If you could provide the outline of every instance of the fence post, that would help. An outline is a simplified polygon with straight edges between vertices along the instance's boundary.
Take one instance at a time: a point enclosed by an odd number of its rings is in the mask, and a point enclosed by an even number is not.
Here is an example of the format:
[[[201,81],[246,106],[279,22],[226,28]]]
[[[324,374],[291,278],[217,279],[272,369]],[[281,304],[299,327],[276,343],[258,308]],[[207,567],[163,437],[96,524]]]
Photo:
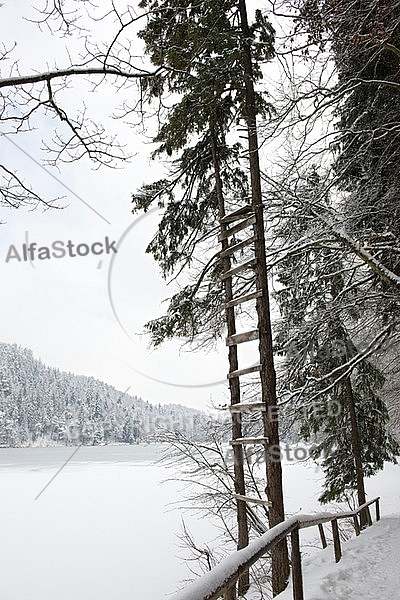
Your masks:
[[[230,589],[225,590],[223,598],[223,600],[236,600],[236,583],[229,588]]]
[[[318,527],[320,535],[322,546],[324,550],[327,546],[326,538],[322,524],[318,524]]]
[[[376,517],[376,521],[379,521],[380,519],[380,511],[379,498],[377,498],[375,503]]]
[[[302,574],[301,557],[299,537],[299,529],[297,525],[296,527],[291,533],[291,551],[292,573],[293,599],[296,600],[304,600],[303,589],[303,581]]]
[[[354,515],[353,518],[354,525],[356,536],[359,536],[360,534],[360,527],[357,515]]]
[[[341,558],[341,547],[339,533],[337,519],[331,521],[333,537],[334,544],[335,562],[339,562]]]

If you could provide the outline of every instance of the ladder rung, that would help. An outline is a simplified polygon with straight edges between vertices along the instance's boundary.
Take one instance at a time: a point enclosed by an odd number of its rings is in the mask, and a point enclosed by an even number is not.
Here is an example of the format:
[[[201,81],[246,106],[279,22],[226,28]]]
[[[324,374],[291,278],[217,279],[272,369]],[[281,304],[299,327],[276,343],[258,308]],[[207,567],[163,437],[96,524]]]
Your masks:
[[[239,224],[233,227],[228,229],[219,235],[218,240],[221,241],[228,238],[233,235],[254,224],[255,224],[256,220],[255,216],[252,216],[243,221]]]
[[[262,368],[261,364],[257,364],[240,370],[238,370],[228,373],[227,378],[230,379],[255,372],[260,372]]]
[[[230,270],[223,273],[220,280],[224,280],[236,274],[241,272],[241,271],[249,269],[257,265],[257,260],[254,258],[250,260],[245,262],[234,268],[230,269]]]
[[[231,254],[246,247],[246,246],[250,245],[256,241],[258,236],[254,235],[253,236],[245,240],[231,246],[224,250],[220,252],[220,258],[222,258]]]
[[[259,333],[258,329],[252,331],[236,334],[231,336],[227,338],[226,339],[226,344],[227,346],[231,346],[242,343],[255,340],[259,338]]]
[[[260,290],[241,297],[237,299],[232,300],[226,303],[225,304],[225,308],[228,308],[233,307],[246,302],[257,298],[262,296],[263,292]]]
[[[251,205],[246,205],[226,215],[221,219],[220,218],[220,223],[229,223],[245,217],[245,216],[254,209]]]
[[[255,403],[239,403],[229,406],[230,413],[236,413],[255,412],[259,411],[264,412],[267,410],[265,402],[259,402]]]
[[[270,438],[266,437],[251,437],[243,438],[245,437],[241,438],[238,438],[234,440],[231,440],[230,443],[232,445],[258,444],[268,444]]]
[[[272,504],[270,501],[257,498],[253,498],[246,496],[245,496],[238,494],[233,494],[234,497],[239,500],[250,503],[254,503],[266,506],[272,506]]]

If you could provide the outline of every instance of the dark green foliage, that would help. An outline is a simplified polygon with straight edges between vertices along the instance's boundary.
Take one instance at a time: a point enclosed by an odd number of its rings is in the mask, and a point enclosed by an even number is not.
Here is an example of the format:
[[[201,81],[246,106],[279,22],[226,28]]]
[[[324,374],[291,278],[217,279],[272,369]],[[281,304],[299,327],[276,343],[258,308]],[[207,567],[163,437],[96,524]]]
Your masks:
[[[300,0],[300,17],[307,25],[312,41],[329,45],[333,53],[338,77],[336,108],[338,138],[334,148],[336,153],[335,168],[338,187],[347,193],[343,205],[343,226],[349,235],[385,267],[400,276],[400,108],[400,4],[398,0],[361,0],[357,2],[350,0]],[[399,298],[395,299],[388,286],[376,277],[376,287],[382,297],[377,309],[386,320],[399,310]]]
[[[147,249],[154,257],[160,265],[164,275],[170,275],[180,263],[190,262],[195,247],[199,241],[207,238],[207,234],[215,235],[218,224],[217,218],[218,214],[213,167],[210,146],[210,137],[207,131],[195,146],[186,147],[182,152],[180,158],[173,162],[170,179],[163,179],[151,184],[144,185],[133,197],[135,211],[146,210],[154,203],[165,209],[157,233]],[[248,195],[246,175],[239,163],[240,151],[239,143],[229,147],[223,146],[220,151],[220,160],[223,167],[222,179],[230,194],[235,194],[235,201],[242,202]]]
[[[242,58],[242,44],[237,2],[232,0],[220,0],[199,3],[171,1],[144,0],[140,6],[149,11],[147,27],[139,34],[145,42],[146,51],[155,65],[166,67],[165,75],[159,76],[152,82],[145,83],[144,94],[147,101],[158,101],[166,97],[170,108],[161,110],[159,131],[154,140],[158,145],[153,157],[166,156],[171,159],[168,177],[143,187],[133,195],[134,211],[146,210],[156,202],[164,211],[158,230],[147,249],[159,264],[165,277],[192,264],[205,250],[216,245],[219,213],[215,185],[216,160],[220,171],[227,206],[232,207],[246,203],[249,196],[248,174],[242,160],[243,149],[234,133],[237,126],[245,118],[245,91]],[[223,326],[222,311],[222,286],[215,275],[209,278],[209,274],[219,272],[221,267],[215,250],[214,261],[209,265],[204,285],[187,287],[172,298],[166,316],[147,324],[155,344],[174,335],[193,338],[211,321],[219,330]],[[258,9],[251,31],[254,76],[257,81],[262,76],[259,62],[273,57],[274,30]],[[264,97],[257,93],[257,106],[260,113],[267,115],[272,109]],[[217,157],[212,154],[211,137],[216,141]]]
[[[309,232],[310,250],[290,253],[280,278],[283,288],[278,295],[286,321],[279,327],[278,346],[282,351],[286,342],[288,382],[298,403],[318,399],[322,404],[302,425],[301,435],[308,437],[317,436],[318,444],[314,449],[315,456],[322,456],[327,481],[322,500],[342,499],[356,487],[355,463],[351,451],[351,438],[349,428],[349,388],[356,411],[360,438],[363,475],[368,476],[382,468],[384,460],[393,460],[400,449],[386,431],[388,416],[383,394],[384,374],[377,366],[386,364],[382,359],[386,349],[363,356],[362,351],[379,331],[389,326],[393,343],[399,311],[399,294],[375,271],[360,267],[352,254],[337,242],[311,243],[326,236],[313,218],[315,212],[307,213],[307,200],[314,191],[314,198],[321,198],[321,187],[305,186],[302,220],[291,219],[295,232],[292,238],[300,240]],[[299,0],[299,30],[305,23],[310,42],[329,50],[335,62],[338,83],[331,93],[331,102],[335,107],[337,138],[333,147],[335,184],[342,194],[335,202],[332,220],[342,223],[342,229],[354,244],[395,276],[400,274],[400,153],[399,149],[400,119],[400,65],[398,49],[400,45],[400,3],[377,0]],[[328,409],[332,401],[340,407],[339,413],[331,415]]]
[[[349,230],[354,232],[376,252],[386,266],[400,275],[400,256],[398,251],[400,243],[400,62],[398,56],[388,48],[387,43],[400,48],[400,23],[398,18],[400,6],[397,2],[379,2],[368,0],[358,3],[356,11],[349,3],[342,0],[339,12],[330,19],[335,36],[334,49],[340,84],[348,84],[353,80],[361,79],[366,82],[357,86],[347,97],[339,109],[339,128],[343,133],[336,165],[341,174],[342,186],[351,193],[345,208]],[[398,83],[398,88],[390,86],[390,82]]]
[[[351,442],[350,421],[345,386],[339,381],[332,389],[329,394],[325,394],[316,409],[308,411],[307,420],[301,427],[301,435],[308,440],[322,440],[313,445],[312,456],[316,459],[321,459],[321,465],[325,474],[324,491],[320,498],[321,502],[341,501],[350,498],[356,489],[356,474]],[[351,380],[362,449],[361,457],[364,477],[370,477],[383,468],[385,461],[396,461],[396,456],[400,454],[400,447],[387,432],[388,414],[386,406],[379,394],[383,381],[382,374],[367,361],[363,361],[354,371]]]
[[[177,337],[192,341],[203,334],[209,339],[215,339],[221,336],[221,332],[223,325],[223,314],[221,314],[221,298],[222,292],[219,278],[210,280],[204,293],[199,297],[197,291],[198,285],[186,286],[178,293],[174,295],[170,301],[167,314],[160,318],[149,322],[146,327],[152,337],[152,343],[156,346],[160,345],[163,341]]]

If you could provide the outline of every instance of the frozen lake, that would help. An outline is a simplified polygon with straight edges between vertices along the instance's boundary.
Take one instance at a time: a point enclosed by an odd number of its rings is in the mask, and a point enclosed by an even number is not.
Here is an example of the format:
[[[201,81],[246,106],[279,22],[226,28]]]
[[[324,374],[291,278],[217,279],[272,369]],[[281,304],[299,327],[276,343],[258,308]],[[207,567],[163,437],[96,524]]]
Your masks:
[[[181,498],[182,484],[174,480],[174,472],[157,463],[161,455],[161,445],[140,445],[131,446],[82,447],[39,497],[35,500],[73,452],[75,448],[0,449],[0,574],[0,600],[166,600],[189,575],[177,537],[181,527],[182,510],[169,504]],[[302,463],[285,461],[284,470],[285,505],[288,516],[298,512],[321,511],[318,501],[323,475],[319,469],[307,462]],[[382,514],[396,513],[400,504],[400,467],[386,464],[385,470],[366,482],[369,498],[382,495]],[[216,530],[209,520],[184,512],[185,521],[198,540],[210,542],[216,537]],[[319,533],[310,531],[302,533],[303,555],[319,551],[313,542]]]
[[[74,448],[0,449],[1,512],[0,559],[1,596],[2,600],[134,600],[150,600],[167,597],[189,573],[180,559],[177,536],[181,523],[181,512],[167,505],[178,498],[181,484],[174,482],[161,483],[165,478],[174,476],[170,470],[156,463],[161,453],[161,446],[151,445],[82,447],[37,500],[37,496],[72,453]],[[213,535],[212,527],[189,516],[190,527],[198,534]]]

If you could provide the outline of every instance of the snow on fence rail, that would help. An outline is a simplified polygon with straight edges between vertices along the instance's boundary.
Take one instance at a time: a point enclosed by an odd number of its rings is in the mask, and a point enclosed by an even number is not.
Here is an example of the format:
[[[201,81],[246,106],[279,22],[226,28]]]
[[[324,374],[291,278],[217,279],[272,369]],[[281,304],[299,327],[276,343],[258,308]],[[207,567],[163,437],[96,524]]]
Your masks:
[[[380,520],[379,496],[351,511],[340,513],[318,513],[314,515],[296,515],[277,525],[252,542],[246,547],[231,554],[210,571],[173,596],[170,600],[215,600],[222,597],[226,600],[236,599],[235,585],[241,574],[247,571],[255,562],[287,536],[291,535],[293,597],[296,600],[304,600],[301,561],[299,530],[318,525],[323,548],[327,546],[326,540],[323,528],[324,523],[331,522],[334,546],[335,560],[339,562],[341,555],[341,547],[337,520],[345,518],[352,518],[355,528],[356,535],[360,534],[361,529],[358,517],[365,511],[367,524],[372,526],[372,522],[369,506],[375,503],[376,513],[376,521]]]

